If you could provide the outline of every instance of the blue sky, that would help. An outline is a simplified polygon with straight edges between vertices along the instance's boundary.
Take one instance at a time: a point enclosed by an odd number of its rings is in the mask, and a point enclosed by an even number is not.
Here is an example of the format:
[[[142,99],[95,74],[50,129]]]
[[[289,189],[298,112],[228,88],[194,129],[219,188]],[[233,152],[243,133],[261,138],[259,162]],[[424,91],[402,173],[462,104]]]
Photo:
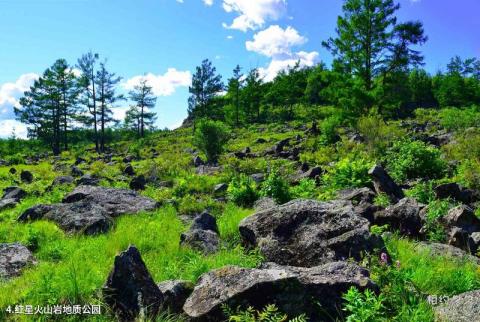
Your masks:
[[[321,42],[334,34],[336,19],[341,12],[342,0],[0,0],[0,137],[9,136],[15,126],[16,135],[24,136],[25,128],[14,121],[13,105],[18,104],[18,98],[31,82],[58,58],[65,58],[73,65],[82,53],[93,50],[108,60],[108,68],[125,78],[118,91],[126,92],[145,73],[159,97],[155,110],[158,114],[158,127],[172,127],[178,126],[186,115],[188,90],[191,72],[205,58],[210,58],[226,80],[237,63],[247,70],[258,66],[266,79],[270,79],[280,70],[299,59],[305,66],[323,61],[329,64],[332,58],[321,46]],[[480,18],[480,0],[400,0],[399,20],[422,20],[430,41],[422,48],[426,58],[426,68],[432,73],[444,67],[451,56],[480,57]],[[117,117],[121,118],[127,103],[115,110]]]

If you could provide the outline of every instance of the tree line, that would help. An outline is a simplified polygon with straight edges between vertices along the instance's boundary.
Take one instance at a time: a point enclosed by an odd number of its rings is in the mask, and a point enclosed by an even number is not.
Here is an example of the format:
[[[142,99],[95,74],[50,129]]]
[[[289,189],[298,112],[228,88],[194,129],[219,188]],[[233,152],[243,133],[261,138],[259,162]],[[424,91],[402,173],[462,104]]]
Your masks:
[[[271,81],[265,81],[261,69],[256,68],[243,72],[240,66],[235,67],[231,77],[225,82],[210,60],[206,59],[195,69],[189,91],[187,124],[192,124],[194,131],[199,119],[219,120],[237,127],[260,122],[285,121],[294,119],[298,108],[308,109],[310,105],[339,107],[348,116],[354,117],[367,113],[377,113],[387,118],[407,116],[417,108],[460,107],[480,104],[480,59],[453,57],[444,70],[431,75],[424,68],[424,57],[419,48],[429,40],[420,21],[399,22],[396,15],[400,7],[394,0],[345,0],[342,15],[338,17],[336,34],[321,44],[332,53],[334,60],[329,68],[323,62],[311,67],[302,67],[300,62],[282,71]],[[20,101],[21,107],[14,109],[18,119],[27,124],[30,137],[39,139],[49,144],[56,155],[67,148],[77,129],[91,129],[92,139],[98,152],[105,151],[107,131],[120,125],[113,117],[112,111],[120,102],[128,99],[132,102],[122,126],[142,137],[155,126],[156,114],[152,112],[156,99],[146,79],[139,82],[127,97],[118,94],[116,88],[122,79],[107,69],[106,61],[100,61],[98,54],[90,53],[82,55],[75,66],[71,66],[63,59],[57,60],[33,85]]]
[[[343,111],[353,117],[374,111],[386,117],[403,117],[409,115],[415,108],[462,107],[480,104],[480,60],[476,58],[464,59],[453,57],[445,70],[432,75],[423,69],[424,58],[419,48],[428,40],[421,21],[410,21],[399,23],[396,14],[400,7],[392,0],[345,0],[343,7],[343,13],[338,19],[335,36],[321,44],[330,51],[334,58],[331,68],[322,63],[312,67],[303,67],[298,63],[281,72],[270,82],[264,82],[260,70],[255,68],[243,74],[239,65],[234,68],[232,77],[224,84],[210,60],[206,60],[196,69],[190,89],[189,110],[189,121],[201,118],[219,119],[236,126],[258,122],[292,120],[295,116],[295,107],[301,105],[329,105],[341,107]]]
[[[99,61],[99,55],[89,52],[78,59],[77,64],[71,67],[65,59],[59,59],[40,76],[20,100],[20,107],[15,107],[14,111],[18,120],[28,125],[28,134],[30,138],[38,139],[49,145],[55,155],[69,148],[69,139],[74,135],[74,131],[81,128],[91,129],[93,133],[93,141],[97,152],[104,152],[106,148],[106,132],[109,127],[119,125],[113,116],[113,110],[120,101],[130,100],[132,104],[127,112],[123,127],[134,131],[138,136],[143,137],[146,131],[152,129],[157,115],[150,110],[155,106],[156,98],[151,87],[144,78],[128,93],[128,97],[117,93],[117,85],[123,79],[107,69],[106,61]]]

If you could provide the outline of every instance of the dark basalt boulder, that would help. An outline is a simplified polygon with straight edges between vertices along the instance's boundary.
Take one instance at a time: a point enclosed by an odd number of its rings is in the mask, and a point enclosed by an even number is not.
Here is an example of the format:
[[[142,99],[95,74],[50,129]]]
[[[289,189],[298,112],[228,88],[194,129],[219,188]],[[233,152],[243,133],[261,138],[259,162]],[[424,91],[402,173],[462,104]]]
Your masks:
[[[58,224],[60,228],[69,233],[80,233],[88,235],[103,233],[107,232],[113,225],[113,218],[125,214],[135,214],[142,211],[152,211],[160,205],[153,200],[145,197],[139,196],[136,192],[128,190],[89,186],[80,186],[64,198],[63,203],[50,205],[38,205],[26,210],[17,220],[23,222],[30,220],[35,220],[44,219],[52,221]]]
[[[82,175],[76,182],[77,185],[80,186],[98,186],[100,181],[100,179],[90,174],[84,174],[86,175]]]
[[[163,306],[163,310],[167,310],[172,313],[183,313],[183,306],[190,295],[193,291],[194,287],[193,283],[187,281],[177,280],[168,280],[170,281],[165,281],[158,284],[158,288],[159,288],[163,296],[164,300]]]
[[[480,258],[472,255],[459,248],[453,246],[440,243],[425,242],[421,242],[416,246],[421,249],[428,249],[431,255],[436,257],[441,256],[448,256],[455,259],[462,261],[467,260],[475,263],[480,265]]]
[[[74,177],[80,177],[84,176],[84,175],[83,171],[76,166],[72,166],[71,169],[71,175]]]
[[[333,262],[324,265],[310,268],[302,268],[273,265],[260,269],[251,269],[229,266],[202,275],[192,294],[187,300],[183,308],[188,317],[194,321],[222,321],[226,318],[222,312],[222,306],[226,305],[233,308],[245,308],[250,306],[260,310],[269,304],[274,304],[283,312],[291,316],[297,316],[304,313],[313,321],[320,321],[329,320],[341,313],[342,294],[353,286],[363,290],[368,288],[376,291],[376,285],[370,280],[368,271],[352,263],[340,262]],[[326,316],[320,316],[318,308],[319,304],[322,308],[322,314]]]
[[[480,290],[472,291],[460,294],[451,298],[444,303],[434,308],[435,314],[438,321],[467,322],[476,322],[480,321]]]
[[[2,199],[14,199],[18,202],[22,199],[27,196],[27,192],[21,188],[12,186],[13,187],[7,187],[4,191],[4,193]]]
[[[378,195],[379,194],[383,193],[387,195],[394,203],[405,197],[404,196],[403,190],[399,187],[385,170],[384,168],[379,165],[375,165],[369,172],[369,175],[372,177],[375,189]]]
[[[35,260],[31,252],[24,246],[19,243],[11,243],[7,244],[0,244],[0,279],[9,279],[21,275],[22,270],[30,265],[35,264]]]
[[[195,167],[199,167],[203,165],[205,165],[205,163],[200,156],[195,156],[193,159],[193,164]]]
[[[209,230],[204,230],[197,229],[191,230],[181,234],[180,245],[189,247],[193,249],[201,252],[205,254],[211,254],[217,252],[219,248],[220,244],[220,240],[218,234],[214,232]]]
[[[13,167],[9,169],[9,173],[13,175],[17,173],[17,170]]]
[[[132,165],[130,164],[128,164],[123,171],[124,174],[129,176],[133,176],[135,175],[135,171]]]
[[[205,254],[209,254],[217,252],[220,246],[220,239],[218,233],[218,229],[216,219],[212,216],[206,212],[204,212],[196,217],[193,222],[190,228],[187,232],[181,234],[180,241],[180,245],[187,246],[204,253]]]
[[[202,212],[199,216],[195,217],[192,224],[190,228],[190,230],[194,230],[198,229],[203,230],[209,230],[214,232],[218,234],[219,232],[217,224],[215,217],[214,217],[207,212],[205,211],[206,212]]]
[[[449,183],[445,184],[442,184],[434,188],[435,195],[437,199],[446,199],[450,198],[456,201],[461,202],[465,204],[471,204],[476,202],[480,200],[480,193],[477,191],[471,189],[467,189],[456,183]]]
[[[23,170],[20,175],[20,178],[22,182],[27,183],[32,183],[34,178],[33,174],[29,171],[25,170]]]
[[[332,261],[343,260],[352,257],[358,260],[366,253],[378,248],[383,248],[383,244],[379,238],[370,234],[369,229],[369,221],[355,213],[352,204],[347,201],[338,200],[327,202],[320,202],[313,200],[295,200],[283,205],[261,211],[241,221],[239,228],[245,246],[258,247],[266,260],[283,265],[310,267]]]
[[[304,169],[302,165],[302,169],[300,169],[297,173],[292,176],[291,181],[292,183],[296,184],[300,183],[301,180],[306,179],[310,179],[314,180],[321,176],[322,175],[322,171],[320,167],[316,167],[310,168],[304,171],[303,172]]]
[[[158,313],[165,300],[160,290],[153,280],[147,268],[144,263],[138,250],[135,246],[130,246],[127,250],[115,257],[114,266],[102,290],[104,301],[111,309],[116,316],[121,321],[134,321],[142,311],[145,315],[145,317],[153,319]]]
[[[104,208],[109,216],[114,217],[126,214],[135,214],[142,211],[151,211],[159,207],[159,203],[149,198],[140,195],[134,191],[123,189],[119,189],[91,186],[80,186],[63,198],[63,203],[71,203],[83,200],[100,205]]]
[[[471,246],[472,241],[471,236],[473,233],[480,232],[480,219],[475,215],[474,211],[469,206],[462,205],[449,210],[448,214],[441,218],[440,222],[444,227],[448,237],[448,244],[461,248],[468,251],[472,251]]]
[[[399,230],[402,235],[411,236],[419,236],[423,225],[420,213],[424,206],[425,205],[419,204],[414,198],[404,198],[394,205],[388,207],[383,211],[379,211],[374,214],[374,224],[381,226],[384,225],[389,225],[392,230]]]
[[[2,211],[6,209],[14,208],[18,203],[16,199],[9,198],[7,199],[1,199],[0,202],[0,211]]]
[[[74,178],[71,176],[59,176],[54,179],[52,183],[52,186],[64,185],[69,184],[73,184],[74,182]]]
[[[140,190],[144,190],[146,186],[147,182],[145,176],[143,175],[139,175],[131,180],[129,185],[130,189],[138,191]]]
[[[214,188],[214,194],[216,194],[217,195],[226,193],[228,189],[228,184],[224,183],[219,183],[221,184],[217,184]]]

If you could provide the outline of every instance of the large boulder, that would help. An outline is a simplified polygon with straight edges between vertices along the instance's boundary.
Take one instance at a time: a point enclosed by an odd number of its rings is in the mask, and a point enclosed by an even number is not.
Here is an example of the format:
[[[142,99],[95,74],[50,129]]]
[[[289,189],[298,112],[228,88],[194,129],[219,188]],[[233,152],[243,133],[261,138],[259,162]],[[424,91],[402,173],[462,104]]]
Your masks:
[[[311,267],[330,261],[344,260],[350,257],[359,259],[366,253],[383,246],[380,239],[370,234],[368,220],[356,214],[351,202],[339,200],[328,202],[320,202],[313,200],[295,200],[283,205],[263,210],[243,220],[238,227],[244,243],[248,246],[258,247],[266,260],[284,265]]]
[[[188,246],[192,248],[207,254],[213,253],[217,251],[220,245],[219,232],[215,217],[212,216],[206,211],[194,218],[193,222],[189,230],[181,235],[180,242],[181,245]]]
[[[370,188],[364,187],[362,188],[358,188],[342,190],[337,193],[337,198],[343,200],[347,200],[351,202],[354,206],[354,211],[359,215],[367,219],[372,223],[374,222],[374,214],[383,208],[374,204],[374,200],[376,195]]]
[[[129,185],[130,189],[135,190],[144,190],[146,186],[147,182],[145,176],[143,175],[139,175],[131,180]]]
[[[480,321],[480,290],[474,290],[476,291],[467,292],[453,297],[448,300],[444,303],[434,308],[435,313],[438,321],[445,322],[476,322]]]
[[[221,321],[226,319],[222,312],[222,306],[226,305],[232,308],[251,306],[260,309],[269,304],[274,304],[282,311],[293,317],[305,313],[313,321],[324,321],[327,315],[330,319],[341,311],[342,300],[341,295],[353,286],[362,290],[369,288],[375,290],[377,286],[370,280],[368,271],[352,263],[342,262],[333,262],[316,267],[309,268],[287,267],[275,265],[268,265],[262,269],[251,269],[229,266],[202,275],[192,294],[187,300],[183,308],[188,317],[195,321]],[[318,305],[320,305],[325,316],[319,316]]]
[[[64,198],[63,203],[50,205],[37,205],[26,210],[17,220],[23,222],[30,220],[34,220],[43,219],[50,220],[58,224],[60,228],[69,233],[82,233],[88,235],[103,233],[109,230],[113,225],[113,218],[125,214],[135,214],[142,211],[150,211],[155,209],[159,205],[154,200],[140,196],[136,192],[122,189],[114,189],[101,187],[87,186],[80,186]]]
[[[159,203],[149,198],[140,195],[134,191],[130,190],[90,186],[79,186],[72,192],[65,197],[63,201],[65,203],[73,203],[81,200],[100,205],[104,208],[109,216],[116,217],[125,214],[135,214],[142,211],[151,211],[155,209],[159,206]]]
[[[62,185],[73,184],[74,182],[74,178],[71,176],[59,176],[54,179],[52,183],[52,186],[57,186]]]
[[[35,264],[35,260],[31,252],[24,246],[18,243],[11,243],[7,244],[0,244],[0,279],[9,279],[20,275],[22,270],[30,265]]]
[[[372,177],[375,189],[378,194],[384,193],[384,194],[388,195],[391,200],[395,202],[405,197],[402,189],[398,186],[386,171],[383,167],[379,165],[375,165],[372,169],[369,170],[369,175]]]
[[[183,313],[183,306],[187,299],[191,294],[195,286],[191,282],[180,280],[169,280],[159,283],[158,286],[163,296],[164,300],[163,309],[165,309],[172,313]]]
[[[18,203],[16,199],[9,198],[7,199],[1,199],[0,202],[0,211],[2,211],[6,209],[14,208]]]
[[[445,199],[450,198],[456,201],[461,202],[467,204],[471,204],[479,200],[480,200],[480,194],[478,191],[467,189],[456,183],[447,183],[436,186],[434,190],[437,199]]]
[[[27,193],[26,191],[18,187],[12,186],[14,187],[8,187],[4,190],[4,194],[2,198],[3,199],[14,199],[18,202],[25,197],[26,197]]]
[[[138,250],[135,246],[130,246],[127,250],[115,257],[114,266],[108,277],[106,282],[102,290],[103,294],[104,302],[109,306],[120,321],[134,321],[141,311],[147,318],[154,318],[163,304],[164,300],[163,296],[160,290],[153,280]]]
[[[394,205],[388,207],[383,211],[376,212],[374,215],[374,223],[379,226],[388,225],[395,230],[399,230],[402,235],[411,236],[419,236],[422,226],[422,220],[419,212],[425,207],[412,198],[404,198]]]
[[[33,182],[34,177],[32,173],[30,171],[24,170],[23,170],[20,175],[20,177],[21,181],[25,183],[29,183]]]
[[[440,220],[446,231],[448,236],[448,244],[470,251],[471,236],[473,233],[480,232],[480,219],[475,215],[474,211],[469,206],[462,205],[452,209],[444,216]]]
[[[427,249],[431,255],[435,257],[442,256],[446,256],[461,261],[466,261],[464,260],[470,261],[479,265],[480,265],[480,258],[472,255],[459,248],[453,246],[440,243],[425,242],[421,242],[417,244],[417,248],[423,249]]]

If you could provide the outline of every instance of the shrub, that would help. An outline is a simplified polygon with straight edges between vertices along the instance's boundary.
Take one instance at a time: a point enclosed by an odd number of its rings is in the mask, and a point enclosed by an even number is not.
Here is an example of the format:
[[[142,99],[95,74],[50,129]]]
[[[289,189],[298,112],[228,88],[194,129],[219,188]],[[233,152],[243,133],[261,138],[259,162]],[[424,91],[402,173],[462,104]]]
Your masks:
[[[439,221],[442,217],[446,215],[451,206],[450,202],[446,200],[432,200],[428,205],[428,206],[425,218],[424,230],[428,240],[438,242],[444,242],[446,239],[446,234],[442,226]]]
[[[320,126],[321,135],[321,139],[323,143],[328,144],[335,143],[337,139],[338,135],[336,131],[341,124],[342,122],[341,116],[337,114],[329,117],[323,120]]]
[[[408,179],[427,178],[431,179],[442,177],[446,169],[446,162],[441,158],[441,154],[439,150],[420,141],[410,141],[397,141],[388,152],[385,160],[389,171],[393,178],[399,181],[403,181]]]
[[[380,156],[384,154],[389,146],[396,140],[405,136],[405,131],[396,125],[386,123],[381,116],[375,115],[371,116],[365,116],[358,119],[357,124],[357,129],[364,138],[366,146],[375,156]]]
[[[373,162],[369,161],[362,157],[347,157],[338,162],[331,168],[327,172],[323,178],[324,183],[329,187],[336,190],[355,187],[364,187],[370,182],[370,178],[368,174],[369,169],[373,166]]]
[[[348,292],[342,297],[346,302],[344,306],[344,310],[349,313],[349,314],[346,320],[348,322],[368,322],[383,321],[382,313],[383,307],[384,309],[383,302],[384,300],[381,294],[378,298],[373,291],[366,289],[363,293],[353,287],[348,290]]]
[[[440,111],[440,124],[444,127],[450,130],[454,130],[465,129],[469,127],[476,127],[480,126],[480,113],[477,107],[472,107],[464,109],[454,108],[445,108]]]
[[[434,185],[434,181],[429,181],[425,182],[422,182],[417,184],[412,188],[406,191],[406,195],[415,199],[419,202],[424,204],[428,204],[429,203],[435,199]]]
[[[315,198],[317,194],[318,195],[316,183],[314,180],[308,179],[302,179],[299,184],[300,185],[295,186],[290,189],[290,193],[292,198],[299,198],[308,199]]]
[[[274,168],[272,169],[267,178],[263,183],[261,193],[262,196],[269,197],[273,198],[277,203],[282,204],[287,202],[291,200],[291,197],[289,189],[289,185],[287,181],[283,178],[278,170]]]
[[[234,177],[229,185],[227,192],[229,199],[237,205],[247,207],[251,207],[258,198],[256,183],[248,176],[242,174],[239,176]]]
[[[195,146],[205,154],[209,162],[216,162],[219,156],[223,151],[224,147],[228,140],[228,131],[226,127],[222,122],[209,120],[201,120],[198,124],[194,134],[194,138],[193,142]]]
[[[476,159],[472,160],[465,160],[458,166],[457,171],[457,180],[462,184],[469,188],[476,189],[480,189],[480,161]]]
[[[258,311],[251,307],[249,307],[245,310],[238,309],[234,310],[226,306],[222,307],[224,314],[228,317],[228,321],[233,322],[306,322],[307,320],[304,314],[290,320],[287,315],[279,311],[279,309],[274,305],[268,305],[262,310]]]

